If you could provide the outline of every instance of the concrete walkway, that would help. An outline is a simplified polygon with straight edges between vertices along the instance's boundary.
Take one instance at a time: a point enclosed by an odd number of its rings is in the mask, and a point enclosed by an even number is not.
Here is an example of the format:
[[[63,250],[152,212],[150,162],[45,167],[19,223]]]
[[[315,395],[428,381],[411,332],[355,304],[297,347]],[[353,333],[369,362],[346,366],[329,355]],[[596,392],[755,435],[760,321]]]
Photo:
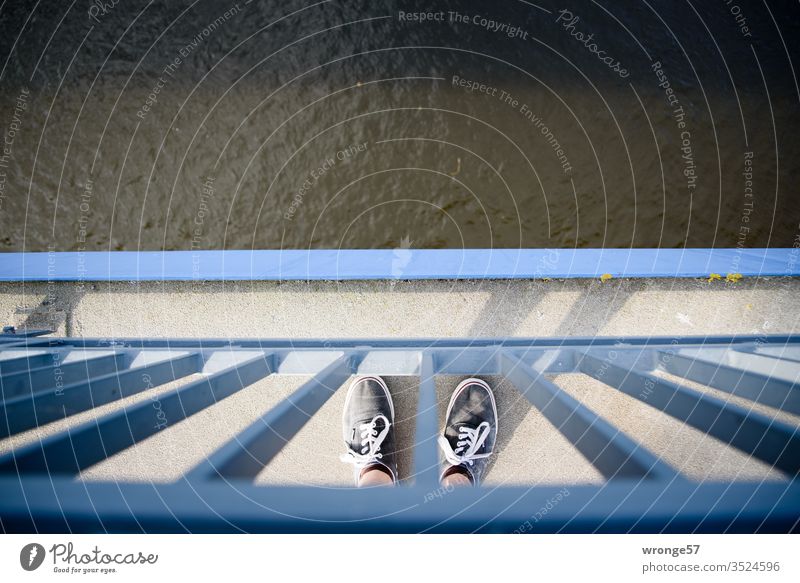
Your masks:
[[[61,336],[118,337],[141,336],[182,337],[282,337],[299,338],[673,335],[796,333],[799,327],[800,279],[773,278],[737,281],[673,280],[460,281],[271,283],[267,282],[209,283],[204,282],[0,284],[0,318],[4,325],[52,328]],[[208,409],[85,471],[82,478],[163,482],[175,480],[293,391],[306,376],[269,377]],[[584,375],[572,374],[554,378],[561,387],[693,479],[783,479],[780,473]],[[514,387],[498,378],[486,377],[495,388],[500,418],[498,453],[486,481],[493,484],[548,484],[602,482],[600,474]],[[339,390],[257,478],[257,483],[285,483],[341,486],[352,484],[351,468],[337,459],[342,452],[340,418],[345,390]],[[416,377],[388,377],[395,402],[401,478],[409,479],[417,393]],[[151,396],[144,394],[0,442],[0,451]],[[441,417],[459,377],[442,377],[436,381]],[[761,407],[761,411],[797,425],[800,418]]]

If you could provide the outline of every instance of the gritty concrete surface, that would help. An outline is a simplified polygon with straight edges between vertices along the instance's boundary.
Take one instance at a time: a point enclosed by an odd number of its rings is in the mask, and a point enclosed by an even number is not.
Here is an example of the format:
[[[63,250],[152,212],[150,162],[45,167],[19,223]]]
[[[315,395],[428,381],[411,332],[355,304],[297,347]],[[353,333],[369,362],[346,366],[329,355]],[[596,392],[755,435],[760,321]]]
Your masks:
[[[560,374],[552,377],[556,384],[604,418],[612,420],[615,426],[690,479],[701,481],[709,479],[766,479],[779,480],[786,479],[785,475],[768,465],[705,434],[649,406],[643,402],[582,374]]]
[[[247,387],[178,423],[171,423],[166,418],[167,428],[144,440],[135,447],[126,449],[83,471],[81,477],[87,480],[112,480],[156,482],[169,482],[178,480],[187,472],[205,460],[210,454],[230,440],[299,387],[308,377],[297,375],[282,375],[281,377],[270,376]]]
[[[157,402],[159,395],[199,379],[201,375],[190,375],[181,379],[155,387],[148,391],[136,394],[57,421],[52,422],[37,428],[28,430],[14,435],[8,438],[0,440],[0,454],[8,452],[12,449],[36,443],[63,430],[85,423],[94,421],[125,407],[148,401]]]
[[[350,379],[330,398],[322,408],[286,446],[276,458],[256,478],[257,484],[284,484],[330,486],[352,486],[354,478],[352,465],[341,462],[339,456],[345,452],[342,435],[341,413]],[[395,411],[395,433],[399,479],[407,479],[412,473],[411,451],[414,440],[414,418],[417,402],[417,377],[387,377],[385,379],[392,395]]]
[[[555,336],[601,336],[796,333],[799,327],[800,280],[787,278],[747,279],[734,283],[699,280],[526,281],[318,282],[204,282],[0,284],[0,320],[5,324],[56,329],[56,335],[99,337],[153,336],[168,337],[266,337],[279,338]],[[307,377],[282,374],[265,379],[82,472],[85,479],[173,482],[295,390]],[[692,479],[783,479],[779,473],[630,397],[580,374],[563,374],[554,379],[565,390]],[[565,484],[602,482],[602,476],[513,386],[498,377],[485,377],[495,388],[499,418],[498,450],[487,475],[487,484]],[[302,484],[338,487],[352,485],[352,468],[338,460],[343,451],[340,421],[346,382],[256,478],[258,484]],[[399,473],[402,480],[412,479],[412,457],[418,381],[417,377],[386,377],[395,402]],[[146,399],[157,400],[159,394],[200,377],[194,375],[68,419],[0,441],[0,453]],[[796,426],[800,418],[711,389],[698,388]],[[440,376],[436,385],[441,425],[450,393],[463,377]]]
[[[548,484],[601,482],[602,478],[592,465],[576,451],[512,385],[498,377],[484,376],[494,389],[498,410],[498,428],[497,455],[487,473],[486,484]],[[262,484],[351,485],[353,481],[352,466],[339,462],[339,455],[344,452],[341,434],[341,413],[349,380],[286,446],[280,454],[259,475],[256,482]],[[414,416],[417,410],[418,378],[414,377],[385,377],[394,401],[398,472],[401,480],[413,479]],[[451,393],[464,376],[441,375],[436,381],[439,422],[442,427]]]
[[[290,282],[177,282],[0,284],[0,319],[5,324],[55,329],[59,335],[84,336],[292,337],[297,338],[535,336],[772,333],[797,331],[800,321],[800,278],[752,278],[734,283],[688,279],[614,280],[603,283],[597,280],[426,281]]]
[[[789,411],[776,409],[768,405],[752,401],[748,399],[711,387],[659,370],[653,370],[654,375],[679,384],[710,396],[744,408],[751,411],[765,415],[775,420],[792,425],[800,425],[800,415]]]

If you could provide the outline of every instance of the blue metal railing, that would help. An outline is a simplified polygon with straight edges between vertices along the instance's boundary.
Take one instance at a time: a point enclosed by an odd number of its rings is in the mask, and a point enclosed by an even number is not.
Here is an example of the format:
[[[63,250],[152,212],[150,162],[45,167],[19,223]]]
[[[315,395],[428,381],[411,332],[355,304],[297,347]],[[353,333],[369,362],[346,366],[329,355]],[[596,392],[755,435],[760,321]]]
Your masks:
[[[0,441],[196,373],[200,377],[159,394],[159,407],[172,426],[269,375],[302,374],[313,377],[176,481],[168,484],[75,481],[80,472],[168,428],[153,421],[153,404],[145,399],[16,447],[8,447],[0,457],[0,522],[5,532],[86,531],[209,532],[341,531],[643,532],[783,532],[796,530],[800,519],[800,433],[792,415],[800,415],[800,336],[390,340],[126,339],[47,338],[0,335]],[[606,479],[602,485],[569,485],[568,497],[559,486],[488,486],[453,490],[442,496],[429,496],[438,486],[436,375],[503,375]],[[410,375],[420,378],[412,477],[395,489],[320,488],[307,486],[256,486],[254,479],[352,374]],[[547,378],[560,372],[587,375],[765,463],[784,475],[785,481],[693,481]],[[759,404],[760,412],[692,386],[696,382]],[[662,373],[686,379],[685,385]]]
[[[558,278],[595,278],[607,274],[615,277],[707,277],[711,274],[753,276],[800,276],[800,248],[741,249],[737,248],[629,249],[592,248],[588,249],[500,249],[403,249],[401,262],[396,250],[387,249],[289,250],[233,250],[0,253],[0,281],[154,281],[177,280],[195,281],[272,280],[461,279]]]

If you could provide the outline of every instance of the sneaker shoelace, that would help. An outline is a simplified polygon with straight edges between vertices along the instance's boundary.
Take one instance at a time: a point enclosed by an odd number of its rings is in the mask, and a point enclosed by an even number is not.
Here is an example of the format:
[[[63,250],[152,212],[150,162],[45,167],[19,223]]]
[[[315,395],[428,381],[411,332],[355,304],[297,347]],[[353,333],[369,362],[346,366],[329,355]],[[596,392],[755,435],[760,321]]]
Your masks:
[[[488,422],[484,421],[474,429],[466,426],[460,426],[459,431],[458,439],[455,450],[453,449],[448,439],[443,435],[439,435],[439,443],[444,453],[447,462],[453,465],[460,465],[465,463],[473,466],[474,460],[489,457],[492,452],[480,453],[476,453],[484,443],[491,431],[491,426]]]
[[[381,414],[372,419],[369,423],[360,424],[357,428],[360,433],[361,444],[359,453],[351,448],[345,453],[341,455],[340,459],[344,462],[353,464],[358,468],[362,468],[371,462],[382,458],[383,455],[380,450],[382,444],[388,434],[390,428],[390,424],[387,418]],[[378,432],[377,423],[380,419],[383,421],[384,426],[382,430]]]

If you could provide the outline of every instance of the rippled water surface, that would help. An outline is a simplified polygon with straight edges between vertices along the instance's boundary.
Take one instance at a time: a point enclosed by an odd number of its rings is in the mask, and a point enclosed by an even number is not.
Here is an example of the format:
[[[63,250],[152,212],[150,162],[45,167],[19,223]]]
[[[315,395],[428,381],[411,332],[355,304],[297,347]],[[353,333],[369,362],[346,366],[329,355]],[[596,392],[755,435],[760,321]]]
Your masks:
[[[0,130],[5,136],[0,162],[0,249],[7,251],[297,248],[660,247],[789,247],[797,239],[800,220],[799,161],[800,98],[794,66],[800,64],[800,8],[796,2],[702,1],[670,2],[257,2],[75,1],[5,2],[0,11]]]

